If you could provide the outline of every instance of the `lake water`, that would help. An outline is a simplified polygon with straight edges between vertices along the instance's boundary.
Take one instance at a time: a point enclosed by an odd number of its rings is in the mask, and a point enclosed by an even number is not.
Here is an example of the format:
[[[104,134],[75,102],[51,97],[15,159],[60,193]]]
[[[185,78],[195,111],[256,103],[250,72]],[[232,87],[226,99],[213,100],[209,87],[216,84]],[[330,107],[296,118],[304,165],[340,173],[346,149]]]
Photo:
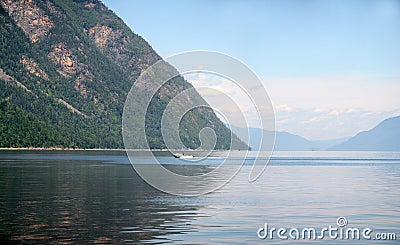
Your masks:
[[[347,227],[372,228],[371,237],[376,233],[397,233],[397,241],[379,241],[379,244],[399,244],[400,238],[400,153],[326,152],[299,152],[275,153],[265,173],[255,182],[248,183],[249,166],[245,166],[234,179],[222,188],[210,194],[194,197],[183,197],[166,194],[151,187],[136,175],[124,152],[92,151],[54,152],[0,151],[0,240],[7,243],[40,243],[67,244],[71,243],[124,244],[163,243],[192,244],[221,244],[225,243],[240,244],[289,244],[295,241],[276,238],[263,240],[257,237],[257,230],[267,223],[269,227],[299,228],[314,227],[318,230],[329,225],[337,227],[337,217],[342,216],[348,220]],[[182,166],[180,160],[169,157],[159,157],[171,169],[195,173],[207,170],[212,163],[206,161],[200,166],[194,164]],[[373,244],[378,241],[355,240],[345,241],[333,240],[328,238],[313,243]],[[309,240],[298,240],[295,244],[309,244]],[[138,157],[138,161],[147,161]]]

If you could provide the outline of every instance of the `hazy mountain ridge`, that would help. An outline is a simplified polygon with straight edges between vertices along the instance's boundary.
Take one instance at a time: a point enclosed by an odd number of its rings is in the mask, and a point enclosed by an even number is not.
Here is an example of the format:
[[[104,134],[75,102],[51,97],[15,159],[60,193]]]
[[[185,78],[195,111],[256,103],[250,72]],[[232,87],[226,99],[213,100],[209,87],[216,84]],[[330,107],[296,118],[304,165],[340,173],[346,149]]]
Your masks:
[[[343,142],[349,137],[330,140],[322,140],[312,141],[305,138],[304,137],[286,132],[277,131],[275,134],[275,141],[274,150],[279,151],[305,151],[324,150],[337,144]],[[265,140],[266,139],[273,137],[273,132],[256,128],[249,128],[249,135],[250,139],[248,143],[253,150],[257,150],[259,148],[259,144],[261,140],[261,134]],[[231,130],[235,133],[243,140],[247,138],[247,129],[242,128],[231,125]],[[261,150],[265,150],[268,149],[268,144],[261,144]]]
[[[282,151],[313,151],[317,150],[348,151],[400,151],[400,116],[386,119],[370,130],[361,132],[352,137],[347,137],[329,140],[309,140],[301,136],[285,132],[276,132],[275,146],[273,150]],[[249,133],[250,139],[249,144],[252,149],[255,150],[259,148],[259,144],[262,134],[265,139],[272,136],[272,132],[256,128],[249,128]],[[247,129],[234,126],[231,126],[233,132],[243,139],[246,139]],[[260,149],[266,149],[263,145]]]
[[[0,0],[0,112],[0,147],[53,147],[106,148],[122,148],[121,123],[123,105],[130,88],[141,72],[161,58],[144,39],[131,31],[122,20],[99,1],[93,0],[40,0],[36,1],[24,0]],[[192,111],[186,115],[181,127],[191,129],[182,132],[182,140],[189,148],[196,148],[199,144],[198,133],[201,128],[208,126],[215,129],[218,136],[217,148],[228,149],[230,142],[230,132],[210,109]],[[192,86],[181,77],[177,77],[161,89],[152,103],[153,112],[146,119],[149,123],[146,129],[151,148],[164,148],[164,143],[161,136],[160,123],[162,111],[172,96]],[[234,141],[239,142],[238,138],[234,136]]]
[[[370,130],[361,132],[342,143],[332,147],[328,150],[354,151],[400,151],[400,116],[399,116],[386,119]]]

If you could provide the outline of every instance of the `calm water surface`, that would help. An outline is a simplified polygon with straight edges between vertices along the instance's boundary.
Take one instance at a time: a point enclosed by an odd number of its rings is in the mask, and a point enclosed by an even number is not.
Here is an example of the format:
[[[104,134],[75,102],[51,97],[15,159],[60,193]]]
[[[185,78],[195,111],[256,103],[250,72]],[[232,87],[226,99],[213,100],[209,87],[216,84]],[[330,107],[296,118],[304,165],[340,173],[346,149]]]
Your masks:
[[[351,227],[372,228],[374,232],[397,232],[397,241],[379,241],[379,244],[400,244],[400,153],[324,152],[307,152],[277,153],[259,180],[253,183],[247,181],[250,166],[244,166],[239,175],[221,189],[210,194],[197,197],[179,197],[162,193],[149,186],[137,176],[123,152],[26,152],[0,151],[0,241],[7,243],[40,243],[63,244],[76,243],[121,244],[166,243],[189,244],[220,244],[224,243],[241,244],[255,243],[260,244],[306,244],[310,241],[286,241],[275,239],[260,240],[255,232],[266,223],[271,227],[282,227],[293,228],[337,226],[336,219],[340,216],[346,217]],[[176,170],[195,173],[207,171],[214,161],[203,162],[202,166],[180,166],[180,161],[169,157],[160,157],[161,161]],[[378,241],[336,241],[327,239],[316,243],[374,244]],[[138,161],[147,161],[138,157]]]

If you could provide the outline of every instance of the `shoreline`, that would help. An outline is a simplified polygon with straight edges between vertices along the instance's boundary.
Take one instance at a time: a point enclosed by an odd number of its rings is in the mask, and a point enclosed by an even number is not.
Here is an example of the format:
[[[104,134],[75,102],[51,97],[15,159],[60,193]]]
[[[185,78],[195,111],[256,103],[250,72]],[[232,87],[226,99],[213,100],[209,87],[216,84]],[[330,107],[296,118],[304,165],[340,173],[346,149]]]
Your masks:
[[[152,151],[165,152],[170,152],[171,150],[171,149],[134,149],[116,148],[72,148],[46,147],[43,148],[39,147],[40,148],[32,147],[23,147],[21,148],[0,148],[0,151],[4,150],[15,151],[24,151],[22,150],[31,151],[127,151],[148,152]],[[200,151],[202,150],[181,149],[172,149],[172,152],[173,151],[178,151],[189,152],[196,151]],[[226,150],[213,150],[213,152],[224,151]],[[207,152],[209,151],[204,151]]]
[[[41,151],[98,151],[102,150],[107,151],[125,151],[125,149],[108,149],[92,148],[94,149],[88,148],[68,148],[50,147],[41,148],[31,147],[23,147],[21,148],[0,148],[0,150],[20,151],[24,150]]]
[[[0,148],[0,150],[19,151],[24,151],[22,150],[31,151],[125,151],[128,149],[112,148],[67,148],[51,147],[45,148],[27,147],[24,147],[20,148]],[[152,150],[146,149],[129,149],[129,151],[142,151],[140,152],[147,151],[168,151],[168,149],[150,149]]]

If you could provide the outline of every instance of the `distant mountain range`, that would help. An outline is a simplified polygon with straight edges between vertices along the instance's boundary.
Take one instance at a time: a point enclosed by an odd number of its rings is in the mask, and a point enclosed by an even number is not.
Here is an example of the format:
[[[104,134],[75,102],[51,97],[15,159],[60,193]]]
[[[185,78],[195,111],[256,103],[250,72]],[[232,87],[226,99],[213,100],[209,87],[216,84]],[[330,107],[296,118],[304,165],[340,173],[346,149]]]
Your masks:
[[[320,140],[314,141],[308,140],[304,137],[286,132],[276,132],[275,149],[277,151],[306,151],[315,150],[360,151],[400,151],[400,116],[391,118],[385,120],[369,131],[363,131],[352,137],[348,137],[330,140]],[[273,132],[256,128],[249,128],[249,133],[250,139],[248,143],[253,150],[258,149],[261,136],[262,134],[264,138],[270,137]],[[247,134],[247,129],[234,126],[231,126],[232,131],[244,140]],[[267,149],[264,143],[261,149],[263,150]]]
[[[304,151],[321,150],[325,150],[336,145],[346,141],[349,137],[330,140],[322,140],[314,141],[308,140],[304,137],[286,132],[281,132],[277,131],[276,134],[275,146],[274,149],[278,151]],[[261,139],[261,134],[265,139],[272,136],[272,131],[263,130],[258,128],[249,128],[249,137],[250,139],[248,143],[250,147],[254,150],[259,148],[259,143]],[[243,140],[247,139],[247,129],[234,126],[231,126],[231,130]],[[265,150],[269,148],[264,141],[261,150]]]
[[[400,116],[387,119],[378,124],[377,126],[370,130],[361,132],[346,141],[334,146],[329,148],[329,150],[352,151],[400,151]]]

